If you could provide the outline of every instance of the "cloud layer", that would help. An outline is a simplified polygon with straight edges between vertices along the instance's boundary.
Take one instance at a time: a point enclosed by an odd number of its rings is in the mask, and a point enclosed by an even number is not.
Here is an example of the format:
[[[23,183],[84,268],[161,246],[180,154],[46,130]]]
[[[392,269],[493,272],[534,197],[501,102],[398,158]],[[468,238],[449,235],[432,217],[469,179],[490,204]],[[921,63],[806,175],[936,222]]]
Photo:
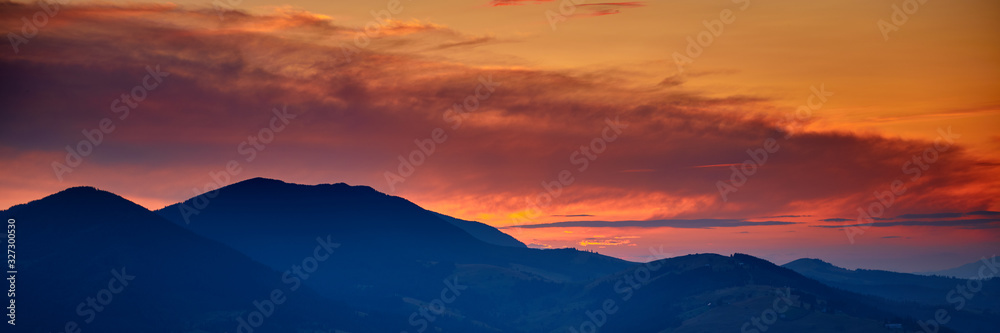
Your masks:
[[[136,198],[164,204],[191,196],[232,160],[240,161],[242,169],[230,182],[259,175],[306,183],[349,182],[404,196],[426,206],[466,218],[479,216],[496,225],[522,224],[509,217],[536,208],[546,192],[552,199],[539,223],[582,211],[635,224],[694,228],[761,224],[743,221],[746,217],[780,215],[850,216],[897,180],[906,180],[907,190],[887,209],[886,216],[994,209],[996,205],[996,165],[978,158],[960,144],[951,145],[913,182],[903,166],[935,143],[840,131],[801,131],[801,121],[788,122],[765,97],[719,91],[691,92],[678,77],[669,85],[644,86],[626,76],[591,69],[557,70],[508,65],[500,56],[482,55],[472,47],[499,42],[495,37],[469,35],[426,21],[388,21],[375,30],[341,25],[325,16],[286,10],[263,16],[229,11],[221,21],[217,12],[166,5],[82,5],[62,7],[28,42],[0,53],[2,115],[0,149],[5,157],[0,166],[8,206],[75,184],[96,185]],[[75,147],[107,117],[115,127],[60,183],[52,169],[52,162],[66,162],[66,146]],[[766,139],[776,139],[780,148],[723,202],[717,182],[731,183],[732,174]],[[251,158],[239,147],[270,125],[273,108],[285,107],[295,117]],[[158,67],[169,74],[121,119],[115,102],[144,84],[148,69]],[[32,5],[3,3],[0,24],[7,31],[21,31],[22,20],[40,10]],[[413,166],[413,173],[393,185],[386,173],[400,174],[401,157]],[[611,141],[605,128],[616,119],[626,126]],[[554,188],[564,170],[573,180]],[[436,132],[446,138],[428,148]],[[495,82],[486,98],[483,81]],[[424,151],[419,164],[412,157],[414,151]],[[469,113],[454,113],[456,105]]]

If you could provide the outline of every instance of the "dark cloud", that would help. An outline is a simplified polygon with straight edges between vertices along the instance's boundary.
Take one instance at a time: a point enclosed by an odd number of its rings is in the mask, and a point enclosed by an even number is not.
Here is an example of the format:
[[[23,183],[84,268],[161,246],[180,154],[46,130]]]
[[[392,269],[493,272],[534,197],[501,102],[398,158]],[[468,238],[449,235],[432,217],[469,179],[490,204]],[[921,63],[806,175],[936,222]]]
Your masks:
[[[579,70],[470,65],[447,56],[473,50],[453,46],[444,51],[428,51],[442,45],[472,45],[477,39],[428,22],[394,22],[362,48],[353,43],[361,28],[340,26],[312,13],[228,14],[222,22],[213,10],[187,10],[176,6],[68,6],[16,54],[9,49],[0,54],[0,101],[0,150],[6,158],[0,165],[0,184],[13,188],[30,187],[54,192],[78,182],[141,196],[182,200],[192,195],[191,188],[210,182],[209,172],[221,170],[229,159],[244,159],[237,146],[267,125],[274,107],[285,105],[296,117],[233,181],[259,175],[305,183],[351,182],[390,192],[383,172],[398,170],[399,156],[409,154],[438,127],[448,136],[400,187],[398,194],[422,203],[464,200],[500,212],[523,211],[563,169],[573,171],[576,179],[553,202],[553,214],[560,205],[577,205],[569,211],[613,209],[648,213],[649,221],[624,221],[643,227],[658,226],[693,228],[791,224],[787,222],[746,222],[740,218],[778,214],[806,207],[823,207],[830,216],[847,216],[873,200],[872,191],[885,191],[893,180],[906,178],[899,166],[933,143],[846,132],[803,132],[779,141],[780,149],[725,203],[719,197],[716,182],[730,179],[731,168],[694,168],[690,166],[742,163],[766,138],[785,138],[787,124],[766,98],[718,91],[692,92],[668,85],[632,88],[607,75]],[[961,146],[952,146],[885,214],[923,213],[927,206],[949,211],[987,210],[997,197],[982,182],[992,180],[991,167],[982,166]],[[109,107],[112,101],[142,82],[150,65],[171,73],[125,120],[115,120],[115,128],[64,184],[55,182],[50,163],[65,157],[65,147],[83,140],[82,131],[95,128],[101,119],[118,116]],[[601,136],[606,122],[615,118],[629,126],[583,171],[569,157]],[[472,95],[485,77],[501,85],[454,129],[443,114]],[[0,13],[0,25],[13,32],[36,8],[7,3]],[[151,176],[159,184],[146,186]]]
[[[752,222],[743,220],[725,219],[694,219],[692,220],[657,220],[635,221],[571,221],[526,225],[511,226],[505,228],[556,228],[579,227],[604,228],[606,227],[617,228],[659,228],[663,227],[676,228],[710,229],[721,227],[773,226],[778,225],[786,225],[799,224],[795,222],[772,221]]]
[[[617,14],[621,13],[621,9],[641,7],[645,6],[645,2],[612,2],[610,3],[587,3],[578,5],[575,7],[584,11],[585,13],[573,15],[576,16],[599,16]]]
[[[964,213],[933,213],[931,214],[906,214],[897,216],[897,218],[904,219],[929,219],[952,218],[956,218],[961,217],[967,215]]]
[[[835,225],[815,225],[812,227],[829,228],[862,227],[884,227],[907,226],[920,226],[943,227],[958,227],[966,229],[989,229],[1000,228],[1000,219],[962,219],[960,220],[933,220],[929,221],[913,220],[904,221],[878,222],[867,224]]]
[[[917,214],[906,214],[897,216],[897,218],[904,219],[932,219],[953,218],[957,218],[969,216],[995,216],[1000,215],[1000,212],[988,211],[973,211],[975,212],[955,213],[939,213]]]
[[[829,219],[824,219],[818,220],[821,222],[846,222],[857,221],[857,219],[837,218],[827,218]],[[896,218],[889,218],[871,217],[872,220],[883,221],[893,220]]]
[[[460,41],[446,43],[438,45],[436,49],[444,49],[448,48],[457,47],[476,46],[486,44],[492,42],[496,40],[496,38],[491,36],[484,36]]]

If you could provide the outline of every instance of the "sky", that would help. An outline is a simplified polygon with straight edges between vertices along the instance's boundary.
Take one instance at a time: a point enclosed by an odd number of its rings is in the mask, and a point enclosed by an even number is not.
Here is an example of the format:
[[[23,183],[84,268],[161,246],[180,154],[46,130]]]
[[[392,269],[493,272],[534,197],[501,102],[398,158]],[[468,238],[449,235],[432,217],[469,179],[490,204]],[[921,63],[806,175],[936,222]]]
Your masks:
[[[749,253],[781,264],[801,257],[820,258],[841,266],[916,272],[955,267],[1000,252],[1000,177],[1000,80],[1000,3],[993,1],[771,1],[741,0],[616,2],[566,1],[259,1],[255,0],[66,2],[0,2],[0,25],[8,40],[0,52],[0,207],[31,201],[72,186],[96,186],[154,210],[241,179],[264,177],[305,184],[338,183],[369,186],[441,213],[498,227],[530,246],[540,248],[574,247],[636,261],[654,260],[651,253]]]

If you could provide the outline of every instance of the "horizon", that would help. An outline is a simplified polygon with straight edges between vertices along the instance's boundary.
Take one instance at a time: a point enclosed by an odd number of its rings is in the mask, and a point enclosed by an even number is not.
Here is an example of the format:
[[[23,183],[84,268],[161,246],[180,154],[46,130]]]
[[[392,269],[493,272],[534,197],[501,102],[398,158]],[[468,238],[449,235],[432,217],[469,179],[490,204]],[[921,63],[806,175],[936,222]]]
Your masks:
[[[563,0],[402,1],[352,2],[232,0],[32,2],[0,0],[0,24],[8,38],[0,54],[2,94],[0,98],[0,209],[26,203],[74,186],[91,186],[114,193],[153,211],[224,186],[259,177],[299,184],[345,183],[404,198],[430,211],[489,225],[534,248],[576,248],[635,262],[650,260],[649,247],[677,256],[694,253],[749,254],[781,265],[802,258],[817,258],[840,267],[922,272],[948,269],[996,255],[1000,245],[1000,96],[1000,2],[983,0],[920,3],[915,9],[892,0],[853,3],[733,0],[605,3]]]
[[[693,252],[673,255],[665,258],[645,258],[649,260],[642,260],[642,257],[636,258],[625,258],[617,257],[620,259],[641,263],[699,254],[715,254],[732,257],[735,254],[744,254],[757,256],[751,253],[741,252],[723,253],[725,252]],[[184,199],[159,208],[152,208],[141,205],[126,197],[116,193],[105,190],[95,186],[80,185],[65,189],[55,193],[49,194],[52,195],[76,188],[89,188],[94,189],[112,194],[134,203],[152,212],[163,210],[171,206],[182,203],[195,197]],[[818,260],[832,265],[838,267],[853,270],[861,269],[886,270],[881,268],[873,267],[851,267],[832,262],[823,258],[804,257],[790,260],[785,262],[776,261],[763,257],[758,257],[770,261],[776,265],[782,266],[791,262],[801,260]],[[303,184],[286,182],[280,179],[263,177],[255,177],[248,179],[241,180],[225,186],[252,180],[263,180],[276,181],[291,185],[313,186],[322,185],[333,185],[342,184],[352,187],[365,187],[375,190],[371,186],[365,185],[356,185],[343,182],[311,184]],[[918,274],[921,273],[938,272],[956,268],[982,260],[991,258],[994,256],[984,256],[984,257],[955,265],[915,271],[892,271],[894,272]],[[600,251],[572,246],[560,248],[563,249],[574,249],[584,251],[588,251],[600,254]],[[13,206],[27,204],[44,198],[38,198],[22,203],[16,204]],[[500,228],[499,230],[506,233],[503,229],[516,228],[516,226]],[[405,200],[409,201],[408,199],[400,197]]]

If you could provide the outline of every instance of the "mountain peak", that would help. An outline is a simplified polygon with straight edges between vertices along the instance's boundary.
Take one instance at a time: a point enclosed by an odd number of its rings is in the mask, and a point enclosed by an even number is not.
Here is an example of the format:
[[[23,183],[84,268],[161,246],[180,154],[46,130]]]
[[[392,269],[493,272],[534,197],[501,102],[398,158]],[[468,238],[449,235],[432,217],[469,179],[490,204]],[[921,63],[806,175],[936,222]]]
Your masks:
[[[116,194],[89,186],[79,186],[68,188],[40,199],[10,207],[8,211],[30,207],[65,207],[88,208],[99,207],[103,209],[126,209],[133,210],[137,208],[144,210],[146,209]]]
[[[255,177],[228,185],[223,187],[222,190],[230,190],[237,189],[240,191],[245,191],[249,190],[256,191],[285,191],[293,189],[300,189],[311,188],[317,190],[328,190],[332,189],[336,191],[358,191],[358,193],[378,193],[387,196],[391,196],[380,192],[369,186],[361,185],[351,185],[343,182],[333,183],[324,183],[313,185],[286,182],[281,180],[262,177]]]
[[[810,258],[801,258],[788,263],[782,266],[788,267],[793,266],[798,267],[829,268],[838,267],[828,262],[824,261],[820,259]]]
[[[261,177],[255,177],[248,179],[235,183],[238,184],[242,183],[245,184],[288,184],[281,180],[269,178]]]

